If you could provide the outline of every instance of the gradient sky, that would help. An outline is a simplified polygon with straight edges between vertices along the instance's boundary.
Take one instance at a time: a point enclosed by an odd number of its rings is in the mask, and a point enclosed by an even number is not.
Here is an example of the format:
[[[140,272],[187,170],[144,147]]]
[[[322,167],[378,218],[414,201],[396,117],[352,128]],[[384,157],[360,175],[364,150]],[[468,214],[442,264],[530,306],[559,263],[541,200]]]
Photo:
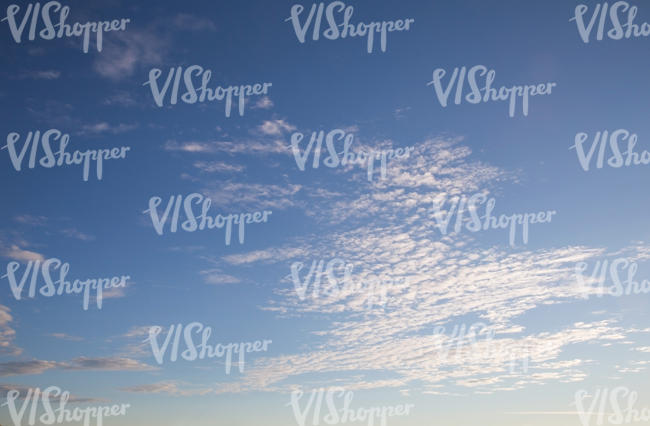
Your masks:
[[[647,38],[582,42],[572,18],[577,1],[355,1],[353,22],[415,18],[411,31],[389,33],[387,51],[367,54],[365,38],[298,42],[288,17],[295,1],[162,1],[149,4],[111,0],[71,3],[70,22],[130,18],[126,31],[104,33],[104,50],[83,53],[80,38],[14,42],[7,22],[0,22],[2,135],[55,128],[71,135],[68,150],[131,146],[126,159],[105,162],[103,179],[83,182],[80,167],[13,169],[6,149],[0,151],[2,275],[8,262],[58,258],[70,263],[69,279],[130,275],[130,285],[105,297],[103,309],[83,310],[80,295],[15,300],[6,279],[0,280],[0,381],[2,390],[55,385],[96,403],[130,403],[127,416],[105,419],[105,425],[297,425],[289,403],[291,390],[341,386],[354,392],[354,407],[416,404],[411,416],[388,419],[391,425],[580,426],[572,401],[577,390],[625,386],[640,393],[638,407],[650,407],[648,294],[582,299],[573,272],[576,264],[625,257],[638,262],[637,280],[650,279],[650,231],[647,225],[646,166],[583,170],[572,147],[576,133],[626,129],[638,135],[637,153],[650,148]],[[389,163],[387,178],[368,182],[361,166],[299,170],[289,148],[291,133],[345,129],[355,134],[354,148],[415,147],[409,159]],[[212,70],[210,86],[272,82],[268,97],[250,97],[244,116],[225,117],[221,101],[157,107],[146,83],[150,69],[192,65]],[[437,194],[470,195],[480,192],[496,198],[495,214],[557,211],[551,223],[531,226],[528,245],[509,246],[506,229],[441,235],[429,210]],[[212,344],[272,339],[268,352],[247,354],[246,370],[225,375],[223,363],[212,360],[156,363],[146,339],[148,326],[195,322],[213,327]],[[156,234],[146,210],[151,197],[195,193],[212,197],[211,214],[272,210],[269,223],[248,225],[244,244],[224,245],[222,230]],[[509,117],[506,102],[440,106],[430,82],[433,69],[480,65],[496,70],[496,86],[557,82],[550,96],[531,97],[528,116]],[[386,309],[367,310],[356,295],[300,301],[289,278],[291,263],[336,258],[355,265],[355,279],[363,281],[369,273],[403,279],[404,285],[391,287]],[[538,347],[527,371],[508,372],[507,357],[497,354],[482,362],[439,360],[433,329],[478,322],[490,324],[505,347],[516,348],[525,343]],[[638,24],[650,19],[650,7],[636,0]],[[11,424],[6,406],[1,408],[0,423]]]

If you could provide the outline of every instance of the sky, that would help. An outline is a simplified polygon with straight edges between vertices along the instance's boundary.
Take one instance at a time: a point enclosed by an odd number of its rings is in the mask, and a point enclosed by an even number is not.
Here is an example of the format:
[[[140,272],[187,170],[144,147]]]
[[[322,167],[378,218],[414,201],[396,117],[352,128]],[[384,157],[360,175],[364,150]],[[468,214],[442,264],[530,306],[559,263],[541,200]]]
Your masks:
[[[638,394],[637,409],[650,406],[649,294],[643,292],[599,297],[594,267],[621,259],[637,268],[634,280],[650,280],[649,203],[642,186],[648,177],[648,165],[613,167],[607,164],[616,141],[605,145],[605,166],[597,168],[598,147],[586,172],[579,161],[574,139],[580,133],[588,134],[583,148],[590,149],[596,133],[623,129],[638,136],[635,152],[650,150],[647,38],[595,39],[599,17],[588,44],[574,19],[577,1],[359,1],[345,3],[354,7],[350,23],[413,20],[408,30],[389,32],[383,52],[378,33],[370,54],[366,37],[327,38],[322,34],[329,27],[324,14],[318,41],[313,39],[313,21],[302,44],[290,18],[297,5],[305,6],[297,22],[303,26],[313,3],[276,1],[69,1],[68,24],[130,19],[123,29],[104,33],[100,52],[94,33],[85,54],[82,37],[29,40],[28,20],[20,42],[14,41],[9,19],[1,22],[0,276],[17,264],[19,281],[30,262],[58,259],[69,264],[68,280],[128,276],[124,286],[103,290],[102,307],[91,296],[85,310],[81,293],[28,298],[30,279],[27,275],[21,299],[15,297],[8,275],[0,279],[0,394],[54,386],[71,393],[71,407],[130,404],[125,415],[104,418],[105,425],[301,425],[291,404],[294,392],[303,391],[299,409],[304,410],[312,391],[341,388],[354,395],[351,407],[414,406],[409,415],[388,418],[388,425],[584,426],[574,396],[584,390],[594,399],[598,390],[623,387]],[[495,72],[494,88],[555,83],[550,94],[529,97],[528,115],[523,115],[519,97],[514,116],[509,117],[508,101],[455,104],[456,88],[452,86],[447,107],[441,105],[432,81],[435,69],[446,70],[441,88],[446,89],[455,68],[482,66]],[[243,372],[235,361],[227,375],[224,358],[170,361],[169,351],[158,364],[150,339],[151,327],[160,327],[156,345],[162,345],[171,326],[199,323],[211,329],[210,345],[270,340],[266,350],[246,353]],[[28,168],[29,148],[18,171],[12,161],[9,144],[19,155],[30,132],[55,129],[70,136],[66,152],[128,147],[123,158],[104,160],[100,180],[93,160],[85,182],[82,165]],[[172,208],[161,234],[156,231],[150,200],[161,197],[155,213],[160,221],[171,197],[198,194],[211,199],[208,214],[224,216],[269,211],[266,221],[246,224],[242,243],[237,224],[227,245],[224,229],[170,232]],[[187,103],[180,98],[186,89],[180,77],[179,101],[172,105],[169,92],[157,105],[155,92],[163,87],[171,69],[196,65],[212,72],[208,88],[270,83],[265,93],[247,95],[241,112],[235,95],[229,117],[223,100]],[[446,234],[435,225],[451,211],[450,199],[475,195],[495,199],[494,215],[554,212],[549,222],[530,224],[525,244],[521,224],[511,245],[508,229],[469,230],[470,212],[457,223],[453,213]],[[370,181],[364,164],[327,167],[324,141],[318,168],[309,153],[303,171],[291,145],[302,156],[314,131],[332,134],[333,147],[344,152],[342,133],[353,136],[349,153],[408,149],[408,158],[388,160],[382,177],[378,161]],[[315,296],[310,285],[301,299],[298,285],[314,263],[361,286]],[[481,323],[484,332],[474,342],[459,341],[454,331]],[[650,6],[631,0],[639,8],[634,23],[650,21]],[[0,424],[12,424],[8,404],[0,407]],[[17,26],[23,18],[28,2],[18,2]],[[621,282],[632,267],[618,261]],[[328,424],[308,414],[305,425]],[[162,70],[155,86],[150,83],[151,70]],[[587,25],[598,2],[588,1]],[[576,265],[586,264],[581,283],[576,276]],[[384,304],[369,302],[369,287]],[[485,204],[476,204],[475,214],[485,215]],[[606,273],[605,287],[617,282]],[[434,215],[436,200],[447,198]]]

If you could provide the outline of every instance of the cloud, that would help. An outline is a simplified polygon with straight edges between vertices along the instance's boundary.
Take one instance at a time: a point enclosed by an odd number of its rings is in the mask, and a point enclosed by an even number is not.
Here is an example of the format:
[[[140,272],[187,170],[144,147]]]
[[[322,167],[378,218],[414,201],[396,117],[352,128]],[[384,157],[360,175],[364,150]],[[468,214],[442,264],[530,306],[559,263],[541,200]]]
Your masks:
[[[65,333],[51,333],[47,336],[53,337],[57,339],[71,341],[83,341],[84,339],[80,337],[74,336],[69,335]]]
[[[210,387],[194,387],[182,382],[167,381],[165,382],[161,382],[150,384],[127,387],[120,389],[127,392],[149,394],[166,394],[176,396],[185,396],[204,395],[215,392]],[[184,386],[183,390],[178,386]]]
[[[354,185],[336,187],[337,192],[315,197],[308,207],[315,219],[330,218],[320,221],[319,231],[283,245],[222,257],[224,264],[249,267],[238,269],[242,280],[261,276],[276,277],[279,284],[273,297],[262,308],[283,318],[319,318],[310,330],[315,340],[307,347],[290,353],[257,359],[239,381],[215,386],[215,393],[258,391],[287,392],[309,377],[310,382],[327,386],[334,374],[345,375],[345,388],[406,388],[423,393],[439,393],[442,385],[451,392],[491,392],[516,390],[535,384],[555,382],[569,383],[585,380],[596,362],[588,357],[570,356],[577,345],[624,345],[634,330],[620,326],[615,318],[601,318],[557,324],[550,330],[529,327],[527,314],[543,309],[553,313],[556,305],[583,303],[583,296],[597,289],[576,286],[575,263],[595,259],[607,250],[597,247],[569,246],[544,249],[513,248],[496,244],[482,232],[441,235],[430,212],[435,196],[499,192],[504,183],[518,183],[517,174],[471,159],[471,149],[461,145],[461,139],[432,138],[416,145],[416,150],[408,159],[390,164],[386,178],[368,183],[362,173]],[[368,304],[369,294],[362,286],[342,288],[343,272],[335,273],[339,291],[310,297],[316,277],[307,278],[310,263],[337,258],[352,266],[350,282],[371,284],[385,292],[386,304]],[[455,342],[451,336],[433,337],[433,329],[439,325],[453,326],[471,317],[495,329],[495,340],[453,347],[445,357],[440,348]],[[291,264],[297,260],[307,265],[299,275],[309,286],[305,300],[299,298],[290,276]],[[251,186],[224,186],[211,199],[234,197],[242,189],[241,194],[249,194]],[[274,187],[271,191],[279,199],[288,198],[290,206],[303,206],[294,196],[277,194]],[[632,255],[646,252],[647,244],[635,244]],[[314,188],[302,183],[299,192],[309,192]],[[327,285],[327,277],[321,277],[321,286]],[[278,266],[286,272],[278,275]]]
[[[184,13],[180,13],[173,18],[173,23],[175,27],[182,30],[193,31],[216,31],[217,27],[211,20],[205,18],[192,15]]]
[[[76,229],[72,228],[67,228],[69,229],[64,229],[60,231],[63,235],[69,238],[72,238],[77,239],[83,241],[92,241],[96,238],[94,236],[87,234],[81,232]]]
[[[219,207],[226,208],[267,209],[274,209],[281,210],[289,208],[295,205],[295,196],[301,190],[302,186],[295,184],[284,185],[229,182],[222,182],[218,186],[214,185],[206,188],[202,191],[212,200],[212,204]]]
[[[99,122],[99,123],[83,125],[81,130],[77,133],[81,135],[90,134],[96,134],[107,133],[118,134],[130,131],[138,127],[136,124],[129,124],[121,123],[115,126],[111,125],[106,122]]]
[[[33,226],[45,226],[48,220],[45,216],[37,216],[26,214],[22,215],[14,216],[14,220],[19,223],[28,225]]]
[[[164,149],[168,151],[178,151],[192,153],[217,153],[221,152],[231,154],[291,154],[286,143],[279,141],[272,141],[268,142],[254,141],[237,142],[223,141],[206,142],[194,141],[178,142],[173,140],[169,140],[164,144]]]
[[[103,102],[104,105],[118,105],[124,107],[130,107],[134,106],[139,103],[134,99],[132,94],[126,91],[117,91],[116,93],[106,98]]]
[[[13,319],[10,308],[0,304],[0,352],[2,352],[11,355],[19,355],[22,353],[22,349],[15,346],[13,342],[15,338],[16,334],[15,330],[11,326]]]
[[[232,164],[221,161],[198,161],[193,164],[193,166],[203,172],[208,173],[225,173],[240,172],[244,170],[246,166],[240,165]]]
[[[271,109],[274,105],[273,101],[267,96],[264,96],[258,100],[254,105],[253,103],[252,109]]]
[[[287,260],[309,255],[309,250],[298,248],[269,248],[271,249],[259,250],[242,254],[236,254],[224,256],[223,260],[232,265],[241,265],[250,264],[272,260],[277,262],[278,259],[282,259]]]
[[[394,117],[397,119],[401,119],[405,117],[405,113],[412,109],[410,108],[412,107],[404,107],[400,108],[396,108],[394,112]]]
[[[97,55],[93,67],[100,76],[114,80],[121,80],[129,77],[147,66],[160,65],[169,48],[167,38],[153,27],[139,30],[133,28],[124,32],[116,32],[105,38],[102,53]]]
[[[21,79],[48,80],[54,80],[59,78],[62,72],[55,70],[42,70],[40,71],[31,71],[22,73],[15,76],[14,78]]]
[[[43,255],[39,253],[27,250],[23,250],[16,245],[12,245],[8,248],[5,248],[2,252],[2,256],[18,261],[22,262],[37,261],[42,261],[45,259]]]
[[[36,386],[29,386],[13,384],[0,384],[0,397],[6,396],[7,393],[11,391],[19,391],[18,399],[25,399],[30,391],[34,392]],[[69,403],[87,403],[106,402],[105,400],[96,398],[78,397],[70,394],[66,402]],[[49,400],[52,402],[59,401],[62,397],[62,395],[49,394]],[[40,386],[41,391],[45,390],[46,386]]]
[[[0,376],[5,377],[5,376],[26,375],[33,375],[40,374],[48,370],[55,368],[59,365],[57,362],[51,361],[31,360],[33,361],[24,361],[6,362],[0,363]]]
[[[282,134],[296,130],[296,127],[280,119],[275,120],[266,120],[260,125],[257,128],[258,131],[267,136],[281,136]]]
[[[95,370],[108,371],[147,371],[156,370],[157,368],[141,362],[128,358],[109,357],[99,358],[79,357],[67,363],[61,364],[62,369],[66,370],[81,371]]]
[[[51,80],[59,78],[61,74],[59,71],[51,70],[47,70],[45,71],[41,71],[33,72],[32,74],[32,78],[39,79]]]
[[[22,375],[37,375],[49,370],[56,369],[66,371],[148,371],[157,370],[157,368],[129,358],[110,357],[98,358],[80,357],[67,362],[62,362],[42,360],[21,361],[7,362],[0,363],[0,377]]]
[[[219,269],[211,269],[199,272],[204,276],[204,281],[208,284],[218,285],[227,284],[236,284],[241,282],[241,280],[231,275],[225,274]]]

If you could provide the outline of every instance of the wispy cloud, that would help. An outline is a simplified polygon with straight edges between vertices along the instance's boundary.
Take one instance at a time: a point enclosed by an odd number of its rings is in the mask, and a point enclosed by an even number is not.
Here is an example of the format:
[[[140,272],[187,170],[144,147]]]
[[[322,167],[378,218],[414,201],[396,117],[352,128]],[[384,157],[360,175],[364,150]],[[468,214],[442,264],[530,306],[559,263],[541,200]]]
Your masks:
[[[221,161],[198,161],[193,164],[194,167],[205,173],[226,173],[241,172],[246,168],[242,165],[238,165]]]
[[[292,125],[281,119],[277,119],[273,120],[267,120],[257,127],[258,131],[264,135],[271,136],[280,136],[283,134],[296,130],[296,126]]]
[[[11,246],[2,250],[2,256],[18,261],[22,262],[37,261],[43,261],[45,257],[41,254],[33,251],[22,249],[16,245],[11,245]]]
[[[176,15],[173,19],[173,23],[175,27],[181,30],[194,31],[215,31],[217,28],[215,24],[210,20],[206,18],[193,15],[185,13],[181,13]]]
[[[81,135],[90,134],[96,134],[107,133],[118,134],[130,131],[138,127],[136,124],[129,124],[121,123],[116,125],[112,125],[106,122],[98,122],[100,123],[82,125],[82,129],[77,133]]]
[[[97,55],[94,64],[95,71],[101,76],[114,80],[119,80],[130,77],[138,70],[148,66],[159,65],[170,47],[166,37],[153,27],[148,29],[140,29],[132,28],[127,31],[114,33],[104,39],[104,46],[101,55]]]
[[[65,333],[51,333],[47,335],[49,336],[58,339],[62,340],[73,341],[83,341],[84,339],[80,337],[76,336],[72,336]]]
[[[267,96],[262,96],[254,105],[253,103],[252,109],[271,109],[274,105],[273,101]]]
[[[6,354],[13,355],[19,355],[22,353],[22,349],[14,345],[14,341],[16,334],[16,332],[12,326],[13,319],[10,308],[0,304],[0,351]]]
[[[46,371],[56,369],[67,371],[149,371],[156,370],[157,368],[129,358],[108,357],[100,358],[80,357],[67,362],[48,361],[44,360],[18,361],[0,363],[0,376],[32,375],[41,374]]]
[[[57,79],[61,76],[61,72],[56,70],[42,70],[38,71],[30,71],[19,74],[13,78],[24,79],[47,80],[53,80]]]
[[[69,238],[72,238],[77,239],[83,241],[92,241],[96,238],[94,236],[87,234],[84,233],[74,228],[68,228],[60,231],[63,235]]]
[[[212,388],[208,387],[193,386],[183,382],[167,381],[157,383],[134,386],[122,388],[121,390],[134,393],[155,394],[166,394],[174,396],[186,396],[205,395],[214,392]]]
[[[280,210],[288,208],[295,205],[295,196],[301,190],[302,186],[295,184],[284,185],[230,182],[225,182],[218,185],[214,185],[205,188],[202,192],[211,198],[213,205],[223,207],[251,208],[252,209],[276,209]]]
[[[164,149],[168,151],[177,151],[191,153],[217,153],[221,152],[229,154],[291,154],[287,144],[281,141],[272,141],[268,142],[254,141],[244,141],[240,142],[224,141],[203,142],[199,141],[192,141],[178,142],[173,140],[169,140],[164,144]]]

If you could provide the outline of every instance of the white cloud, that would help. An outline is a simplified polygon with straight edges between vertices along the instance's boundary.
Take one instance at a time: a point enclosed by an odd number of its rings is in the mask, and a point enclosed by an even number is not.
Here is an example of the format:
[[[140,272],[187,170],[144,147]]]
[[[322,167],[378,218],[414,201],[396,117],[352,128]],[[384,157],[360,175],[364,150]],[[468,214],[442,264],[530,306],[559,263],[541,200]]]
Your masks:
[[[120,80],[132,76],[136,71],[146,66],[156,65],[161,63],[169,48],[166,38],[152,28],[139,30],[131,27],[128,31],[111,33],[109,37],[105,37],[101,54],[97,55],[94,64],[95,71],[102,76],[114,80]]]
[[[228,163],[221,161],[198,161],[193,164],[194,167],[206,173],[225,173],[240,172],[246,168],[242,165]]]
[[[252,107],[254,109],[271,109],[274,105],[273,101],[267,96],[265,96],[256,101],[258,102],[256,102]]]
[[[71,341],[83,341],[84,339],[80,337],[76,336],[72,336],[65,333],[51,333],[47,336],[53,337],[57,339]]]
[[[0,304],[0,351],[10,355],[19,355],[22,353],[22,349],[14,345],[14,341],[16,333],[11,324],[13,320],[10,308]]]
[[[82,125],[82,129],[77,133],[81,135],[88,134],[94,134],[107,133],[118,134],[130,131],[138,127],[134,124],[129,124],[121,123],[117,125],[111,125],[106,122],[98,122],[100,123]]]
[[[258,131],[265,135],[270,136],[281,136],[282,134],[296,130],[296,127],[290,124],[285,121],[280,119],[274,120],[265,120],[262,124],[258,126]]]
[[[22,249],[16,245],[12,245],[8,248],[5,248],[2,252],[2,256],[18,261],[22,262],[37,261],[43,261],[45,257],[41,254],[36,252]]]

